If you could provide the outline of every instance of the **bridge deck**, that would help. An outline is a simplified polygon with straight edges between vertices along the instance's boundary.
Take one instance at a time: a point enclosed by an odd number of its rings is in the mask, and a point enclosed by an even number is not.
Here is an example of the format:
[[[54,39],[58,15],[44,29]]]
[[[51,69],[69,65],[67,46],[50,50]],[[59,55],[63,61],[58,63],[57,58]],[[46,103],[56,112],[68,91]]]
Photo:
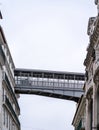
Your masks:
[[[85,78],[84,74],[82,73],[63,72],[52,71],[38,70],[20,69],[15,69],[14,73],[15,75],[15,80],[16,84],[15,91],[16,93],[33,94],[41,95],[46,96],[54,97],[58,98],[71,100],[78,101],[78,100],[83,93],[83,86]]]

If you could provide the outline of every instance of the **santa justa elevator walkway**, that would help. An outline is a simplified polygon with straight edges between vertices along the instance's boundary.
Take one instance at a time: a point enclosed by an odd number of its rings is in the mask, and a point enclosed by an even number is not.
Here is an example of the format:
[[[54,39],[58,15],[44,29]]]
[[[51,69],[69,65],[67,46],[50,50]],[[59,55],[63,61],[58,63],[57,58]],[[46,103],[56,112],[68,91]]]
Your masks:
[[[83,73],[64,72],[63,72],[39,70],[21,69],[15,69],[14,73],[16,86],[15,87],[15,92],[21,94],[33,94],[46,96],[58,98],[63,99],[72,100],[78,102],[79,99],[84,92],[83,88],[85,79],[85,77]]]

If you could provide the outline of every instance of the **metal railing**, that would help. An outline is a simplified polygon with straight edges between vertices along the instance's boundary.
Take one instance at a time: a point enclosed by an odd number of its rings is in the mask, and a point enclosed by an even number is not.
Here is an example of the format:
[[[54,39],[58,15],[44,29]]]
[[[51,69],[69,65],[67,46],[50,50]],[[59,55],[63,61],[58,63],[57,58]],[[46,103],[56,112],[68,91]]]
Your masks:
[[[82,82],[74,82],[76,81],[72,82],[67,81],[69,80],[65,81],[67,80],[59,81],[61,80],[55,81],[50,81],[49,79],[45,81],[43,80],[39,80],[41,81],[33,79],[29,80],[30,79],[22,79],[24,78],[20,79],[22,78],[14,80],[16,81],[16,86],[20,87],[24,86],[25,88],[26,86],[33,87],[43,87],[41,88],[46,87],[50,87],[55,88],[59,87],[64,88],[69,88],[82,89],[84,83]]]

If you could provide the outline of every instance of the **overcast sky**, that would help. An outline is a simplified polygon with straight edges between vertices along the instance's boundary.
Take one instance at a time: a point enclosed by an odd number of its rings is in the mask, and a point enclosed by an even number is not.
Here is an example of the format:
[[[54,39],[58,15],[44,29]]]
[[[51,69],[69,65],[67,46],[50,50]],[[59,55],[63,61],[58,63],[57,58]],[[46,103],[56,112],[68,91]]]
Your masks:
[[[3,20],[1,21],[10,50],[16,67],[19,68],[40,69],[47,70],[79,72],[84,72],[84,68],[83,64],[86,54],[86,48],[88,44],[87,25],[89,17],[96,16],[97,12],[96,7],[94,4],[94,0],[0,0],[0,5],[2,12],[3,16]],[[22,128],[22,130],[73,130],[71,124],[76,107],[75,103],[70,101],[56,99],[39,96],[31,95],[21,95],[19,102],[20,103],[21,113],[20,119]]]

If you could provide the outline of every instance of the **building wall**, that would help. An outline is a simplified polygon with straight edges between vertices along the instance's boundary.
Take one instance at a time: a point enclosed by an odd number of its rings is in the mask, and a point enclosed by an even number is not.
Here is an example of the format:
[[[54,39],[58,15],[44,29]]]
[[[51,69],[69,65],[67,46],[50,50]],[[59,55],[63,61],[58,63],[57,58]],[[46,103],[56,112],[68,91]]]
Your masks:
[[[85,130],[99,130],[99,0],[95,0],[95,3],[97,8],[97,12],[96,17],[93,17],[89,18],[88,26],[88,30],[87,32],[89,36],[89,43],[87,49],[87,54],[84,62],[86,74],[85,89],[84,98],[85,96],[85,111],[86,117],[85,122],[86,120]],[[84,107],[79,107],[77,110],[75,116],[73,120],[73,124],[75,128],[76,129],[79,124],[80,123],[76,121],[79,119],[80,119],[81,112],[83,108]],[[81,126],[80,128],[76,130],[82,130]],[[80,105],[79,106],[81,105],[82,101],[81,99]]]
[[[18,103],[18,98],[19,96],[15,94],[14,89],[15,85],[14,76],[14,69],[15,67],[11,56],[7,42],[4,35],[2,27],[0,25],[0,130],[20,130],[20,123],[18,117],[20,113],[20,109]]]
[[[95,3],[97,7],[97,15],[96,17],[92,17],[89,19],[88,26],[89,43],[88,47],[87,48],[87,53],[86,58],[84,62],[84,64],[86,67],[86,75],[85,88],[86,104],[86,130],[98,130],[99,128],[99,0],[95,0]]]

